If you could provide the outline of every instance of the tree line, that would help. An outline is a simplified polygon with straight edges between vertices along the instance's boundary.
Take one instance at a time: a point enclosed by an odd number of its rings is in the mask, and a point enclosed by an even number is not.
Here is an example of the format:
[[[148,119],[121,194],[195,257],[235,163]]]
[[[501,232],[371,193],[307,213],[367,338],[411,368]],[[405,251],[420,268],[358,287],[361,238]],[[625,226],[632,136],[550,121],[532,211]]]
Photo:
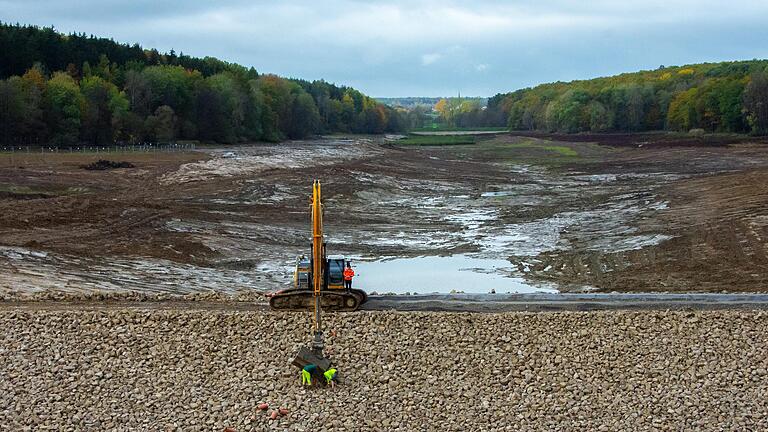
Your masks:
[[[764,60],[699,64],[676,67],[661,67],[652,71],[644,71],[588,80],[549,83],[508,93],[501,93],[489,98],[485,108],[473,99],[449,98],[438,100],[433,109],[439,122],[443,126],[464,128],[498,126],[506,126],[511,130],[532,130],[567,133],[588,132],[635,132],[665,130],[686,132],[696,128],[709,132],[749,133],[759,135],[768,134],[768,61]],[[418,106],[410,110],[404,118],[408,126],[417,127],[431,121],[428,110]]]
[[[634,132],[658,130],[685,131],[700,129],[710,132],[722,132],[764,134],[768,133],[768,60],[747,61],[699,64],[679,67],[661,67],[656,70],[630,73],[609,77],[565,83],[557,82],[497,95],[493,99],[504,115],[511,130],[535,130],[570,133],[579,132]]]
[[[171,142],[177,140],[197,140],[231,143],[259,140],[275,141],[303,138],[313,134],[334,132],[379,133],[402,130],[404,121],[399,113],[352,88],[331,84],[321,80],[312,82],[259,73],[254,69],[208,57],[196,58],[173,52],[165,53],[82,34],[60,34],[53,29],[0,23],[0,141],[7,144],[46,144],[69,147],[83,142],[96,145],[117,142]]]

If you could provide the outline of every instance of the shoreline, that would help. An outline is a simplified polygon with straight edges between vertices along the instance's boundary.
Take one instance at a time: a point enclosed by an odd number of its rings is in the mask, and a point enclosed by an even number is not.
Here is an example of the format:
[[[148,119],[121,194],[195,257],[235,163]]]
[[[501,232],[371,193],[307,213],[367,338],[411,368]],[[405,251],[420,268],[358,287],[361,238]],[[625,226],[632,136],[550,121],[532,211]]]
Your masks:
[[[485,313],[578,311],[618,311],[641,310],[649,311],[672,310],[768,310],[768,293],[623,293],[594,293],[584,294],[564,293],[558,294],[536,293],[532,294],[440,294],[418,295],[383,295],[369,296],[368,302],[361,306],[361,311],[440,312],[462,312]],[[160,298],[122,299],[118,297],[111,299],[83,299],[76,296],[60,298],[55,300],[14,300],[0,301],[0,311],[13,310],[46,310],[50,311],[105,310],[129,309],[134,310],[180,310],[243,311],[270,311],[263,296],[252,295],[244,300],[223,297],[213,298],[202,296],[195,299],[182,297],[176,298]]]

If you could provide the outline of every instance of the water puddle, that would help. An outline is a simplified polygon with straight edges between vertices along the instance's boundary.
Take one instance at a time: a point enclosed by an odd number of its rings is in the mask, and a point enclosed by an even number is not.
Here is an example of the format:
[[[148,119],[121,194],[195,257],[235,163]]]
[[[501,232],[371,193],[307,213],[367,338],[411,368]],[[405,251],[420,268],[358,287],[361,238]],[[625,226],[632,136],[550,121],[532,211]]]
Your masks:
[[[490,192],[485,192],[481,194],[481,197],[502,197],[511,196],[515,194],[515,192],[513,191],[488,191]]]
[[[444,217],[445,220],[459,225],[466,229],[472,230],[481,227],[485,222],[494,221],[498,218],[498,210],[494,208],[486,209],[488,208],[476,208],[474,209],[466,209],[462,212],[449,215]]]
[[[516,269],[508,260],[477,258],[465,255],[454,255],[450,256],[427,256],[411,258],[401,258],[369,262],[355,261],[355,286],[371,293],[412,293],[417,294],[458,292],[471,293],[488,293],[492,291],[500,293],[558,292],[554,289],[529,285],[524,279],[515,276]]]

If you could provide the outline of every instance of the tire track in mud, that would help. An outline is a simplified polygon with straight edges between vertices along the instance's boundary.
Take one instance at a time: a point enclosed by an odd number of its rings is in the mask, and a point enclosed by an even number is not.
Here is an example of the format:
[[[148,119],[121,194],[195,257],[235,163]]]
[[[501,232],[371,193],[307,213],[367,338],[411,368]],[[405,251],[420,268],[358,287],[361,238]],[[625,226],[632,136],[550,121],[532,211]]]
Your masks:
[[[334,251],[359,259],[456,254],[508,259],[515,275],[534,281],[554,282],[564,290],[592,287],[610,291],[721,290],[752,291],[766,287],[766,227],[768,223],[765,172],[768,156],[762,147],[605,150],[584,144],[564,143],[588,156],[555,165],[519,158],[519,147],[511,160],[497,144],[461,148],[404,148],[362,140],[325,140],[211,150],[209,156],[167,161],[128,174],[80,172],[63,166],[61,175],[41,174],[49,182],[59,180],[66,186],[85,186],[90,192],[53,198],[26,200],[22,209],[14,201],[0,200],[1,220],[0,242],[12,246],[92,258],[88,265],[50,261],[72,275],[91,276],[94,283],[121,284],[120,279],[98,278],[115,257],[156,267],[169,265],[180,289],[194,279],[206,288],[216,285],[216,272],[222,273],[221,286],[231,291],[240,282],[227,271],[241,271],[248,285],[267,290],[286,285],[294,256],[305,251],[307,186],[315,176],[324,180],[329,241]],[[241,160],[220,157],[224,151],[234,151]],[[138,282],[132,277],[124,280],[126,290]],[[173,272],[190,265],[188,277]],[[116,272],[128,270],[121,264],[111,267]],[[507,144],[504,137],[496,137],[493,143]]]

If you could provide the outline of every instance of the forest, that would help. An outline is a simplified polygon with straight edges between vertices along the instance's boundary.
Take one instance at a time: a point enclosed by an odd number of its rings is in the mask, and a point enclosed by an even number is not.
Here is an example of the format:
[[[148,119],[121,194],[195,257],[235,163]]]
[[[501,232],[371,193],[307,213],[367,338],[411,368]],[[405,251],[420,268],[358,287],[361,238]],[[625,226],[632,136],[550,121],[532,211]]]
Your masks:
[[[0,23],[0,143],[14,145],[34,145],[71,146],[83,143],[98,145],[120,143],[157,142],[174,142],[178,140],[198,140],[207,142],[234,143],[260,140],[273,141],[303,138],[314,134],[339,132],[378,133],[399,131],[404,127],[401,114],[354,89],[317,80],[312,82],[259,73],[254,69],[208,57],[198,58],[171,51],[166,53],[83,34],[62,34],[51,28]]]
[[[705,132],[768,134],[768,60],[753,60],[747,61],[698,64],[678,67],[660,67],[656,70],[621,74],[616,76],[568,82],[558,82],[545,84],[491,97],[485,107],[470,99],[448,98],[439,100],[432,109],[439,124],[446,128],[471,128],[505,126],[512,130],[526,130],[568,133],[587,132],[621,132],[626,133],[663,130],[688,132],[694,130]],[[414,107],[404,119],[411,126],[430,123],[429,112],[421,107]]]
[[[678,67],[660,67],[656,70],[622,74],[616,76],[564,83],[556,82],[496,96],[490,99],[504,115],[511,130],[536,130],[567,133],[582,132],[635,132],[660,130],[681,131],[701,130],[705,132],[750,133],[760,135],[768,133],[768,61],[764,60],[698,64]]]

